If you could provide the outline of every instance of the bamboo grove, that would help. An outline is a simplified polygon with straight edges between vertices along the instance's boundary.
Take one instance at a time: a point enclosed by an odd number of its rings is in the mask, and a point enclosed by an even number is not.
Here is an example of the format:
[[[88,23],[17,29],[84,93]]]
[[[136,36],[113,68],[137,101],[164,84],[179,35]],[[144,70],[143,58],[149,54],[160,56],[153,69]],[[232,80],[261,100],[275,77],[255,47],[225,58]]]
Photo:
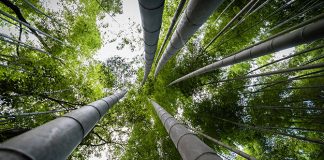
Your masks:
[[[119,15],[125,15],[131,2],[115,0],[78,0],[58,1],[58,3],[34,0],[2,0],[0,4],[0,50],[0,158],[26,159],[90,159],[94,158],[111,159],[286,159],[322,159],[324,155],[324,73],[323,39],[324,35],[324,2],[317,0],[304,1],[300,0],[174,0],[139,0],[130,8],[135,9],[139,17],[138,23],[131,19],[120,19]],[[117,56],[108,58],[103,61],[94,58],[101,49],[117,42],[117,49],[134,55],[134,50],[140,50],[141,54],[131,59]],[[114,26],[123,30],[113,34]],[[53,133],[53,137],[46,136]]]

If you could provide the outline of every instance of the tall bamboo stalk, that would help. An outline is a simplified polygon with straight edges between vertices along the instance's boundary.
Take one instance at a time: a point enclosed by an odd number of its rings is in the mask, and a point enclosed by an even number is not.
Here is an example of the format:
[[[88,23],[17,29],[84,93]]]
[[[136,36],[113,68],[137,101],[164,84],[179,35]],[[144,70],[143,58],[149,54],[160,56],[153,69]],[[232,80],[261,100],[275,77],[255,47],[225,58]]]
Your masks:
[[[20,135],[6,141],[0,145],[0,157],[4,157],[8,160],[20,160],[33,159],[37,160],[56,159],[67,159],[69,155],[81,142],[84,137],[92,130],[95,125],[117,101],[121,99],[126,93],[126,91],[119,92],[112,95],[89,104],[81,108],[64,115],[61,117],[51,121],[32,130]]]
[[[220,160],[221,158],[209,147],[204,143],[195,135],[187,129],[184,125],[180,123],[160,106],[155,102],[151,100],[151,102],[157,114],[167,131],[180,154],[182,158],[182,159],[187,160]]]
[[[164,0],[138,0],[139,4],[140,11],[142,23],[143,32],[144,40],[144,48],[145,52],[144,61],[145,59],[144,77],[142,82],[142,86],[144,84],[150,72],[153,62],[159,38],[160,30],[162,22],[162,17],[164,5]]]

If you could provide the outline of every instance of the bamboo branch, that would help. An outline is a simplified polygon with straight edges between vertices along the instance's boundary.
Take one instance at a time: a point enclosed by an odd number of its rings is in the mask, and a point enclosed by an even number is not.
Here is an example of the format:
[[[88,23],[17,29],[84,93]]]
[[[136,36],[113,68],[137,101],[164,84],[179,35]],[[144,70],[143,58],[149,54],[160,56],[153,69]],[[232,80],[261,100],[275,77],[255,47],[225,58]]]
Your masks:
[[[60,40],[48,34],[33,27],[28,23],[21,13],[19,8],[8,0],[2,0],[1,2],[11,9],[12,10],[13,10],[18,18],[19,19],[17,19],[9,14],[1,10],[0,9],[0,13],[11,19],[12,19],[29,28],[31,31],[39,40],[46,49],[49,50],[49,48],[48,46],[42,38],[37,32],[38,32],[51,38],[59,42],[63,43],[65,43]]]
[[[307,137],[303,137],[295,135],[289,134],[282,132],[277,131],[265,128],[258,126],[253,126],[245,124],[243,124],[231,121],[226,119],[215,117],[216,118],[225,122],[226,122],[242,127],[251,129],[264,132],[268,132],[280,135],[286,136],[300,140],[309,142],[318,144],[323,145],[324,145],[324,142],[320,140],[308,138]]]
[[[275,60],[271,62],[261,66],[248,72],[247,74],[249,74],[253,72],[261,69],[268,66],[281,61],[297,56],[302,55],[302,54],[310,52],[316,50],[320,49],[324,47],[324,45],[319,45],[319,46],[312,48],[301,51],[285,57],[281,58],[277,60]]]

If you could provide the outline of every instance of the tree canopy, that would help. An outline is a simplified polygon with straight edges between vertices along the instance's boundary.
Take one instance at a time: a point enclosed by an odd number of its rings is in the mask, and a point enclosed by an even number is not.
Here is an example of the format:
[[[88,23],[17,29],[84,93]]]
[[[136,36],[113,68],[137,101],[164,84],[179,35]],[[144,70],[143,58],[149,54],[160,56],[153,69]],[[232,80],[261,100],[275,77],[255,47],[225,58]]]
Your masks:
[[[198,69],[232,55],[246,48],[300,24],[323,19],[324,3],[316,0],[285,0],[281,1],[265,0],[254,1],[228,28],[213,41],[214,37],[251,1],[245,0],[224,1],[219,7],[179,51],[169,59],[156,78],[154,74],[160,56],[156,56],[167,34],[175,13],[181,0],[165,0],[158,45],[151,71],[144,85],[142,85],[144,74],[144,53],[132,59],[116,56],[111,57],[102,62],[93,58],[105,43],[112,43],[117,40],[122,40],[117,49],[129,49],[131,53],[136,49],[144,46],[142,37],[135,37],[121,33],[114,35],[108,32],[102,33],[100,28],[109,29],[111,23],[118,23],[114,17],[123,13],[123,1],[117,0],[82,0],[52,1],[25,0],[19,1],[3,0],[0,4],[0,51],[0,138],[1,142],[32,129],[68,112],[106,96],[123,88],[127,88],[128,92],[123,100],[116,104],[81,143],[69,158],[74,159],[90,159],[94,157],[113,159],[182,159],[148,99],[153,99],[179,121],[192,128],[193,132],[198,131],[226,144],[242,151],[258,159],[324,159],[324,84],[323,65],[316,68],[259,76],[254,75],[292,68],[324,63],[323,46],[323,39],[318,40],[225,67],[170,85],[175,80]],[[198,137],[225,159],[244,159],[244,158],[213,142],[197,132]],[[135,32],[143,34],[140,25],[134,23],[131,29]],[[105,17],[111,17],[109,22],[104,21]],[[105,34],[114,38],[106,40]],[[184,3],[184,10],[189,2]],[[166,45],[171,41],[167,38]]]

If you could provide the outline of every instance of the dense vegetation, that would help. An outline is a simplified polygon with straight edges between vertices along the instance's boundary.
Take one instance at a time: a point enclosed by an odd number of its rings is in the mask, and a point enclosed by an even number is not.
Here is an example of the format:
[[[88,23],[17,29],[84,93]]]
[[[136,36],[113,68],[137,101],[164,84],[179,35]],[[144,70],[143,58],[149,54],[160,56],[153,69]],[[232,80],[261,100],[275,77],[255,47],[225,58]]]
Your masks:
[[[98,28],[103,27],[109,28],[109,24],[97,24],[105,17],[123,13],[120,0],[100,1],[77,0],[60,1],[53,10],[48,9],[46,2],[34,0],[29,2],[42,10],[38,12],[24,1],[3,1],[0,5],[0,10],[20,19],[17,12],[17,7],[28,24],[56,38],[40,34],[27,27],[23,27],[1,14],[9,22],[2,20],[0,26],[9,32],[1,33],[0,76],[0,142],[27,131],[69,111],[112,93],[120,88],[127,88],[128,92],[125,98],[113,107],[73,153],[70,159],[86,159],[90,156],[107,156],[113,159],[180,159],[180,156],[147,98],[153,99],[179,120],[195,129],[259,159],[324,159],[324,118],[323,91],[324,85],[323,68],[252,78],[231,79],[247,75],[324,62],[323,49],[323,40],[318,40],[312,43],[298,46],[282,52],[275,53],[213,71],[170,86],[167,85],[176,79],[197,69],[228,56],[284,30],[323,13],[324,3],[316,0],[305,1],[299,0],[292,1],[284,0],[257,1],[255,8],[235,22],[232,28],[223,34],[206,50],[202,50],[213,38],[248,2],[247,0],[225,1],[181,50],[164,67],[155,79],[153,73],[157,64],[153,64],[152,70],[145,84],[141,86],[143,75],[142,58],[138,57],[128,60],[118,57],[109,58],[105,63],[96,60],[92,57],[105,43]],[[159,42],[161,46],[179,1],[166,0],[164,9],[162,28]],[[199,137],[224,158],[229,159],[242,159],[242,158],[204,138]],[[257,69],[270,62],[315,47],[319,47],[309,52]],[[135,47],[128,36],[117,36],[125,39],[121,45]],[[58,111],[54,113],[23,116],[20,113]],[[22,41],[26,44],[4,38],[4,34]],[[8,7],[8,3],[14,4],[16,9]],[[40,48],[39,52],[29,46]],[[225,13],[221,12],[229,5]],[[265,5],[256,10],[261,4]],[[322,143],[313,143],[312,140]]]

